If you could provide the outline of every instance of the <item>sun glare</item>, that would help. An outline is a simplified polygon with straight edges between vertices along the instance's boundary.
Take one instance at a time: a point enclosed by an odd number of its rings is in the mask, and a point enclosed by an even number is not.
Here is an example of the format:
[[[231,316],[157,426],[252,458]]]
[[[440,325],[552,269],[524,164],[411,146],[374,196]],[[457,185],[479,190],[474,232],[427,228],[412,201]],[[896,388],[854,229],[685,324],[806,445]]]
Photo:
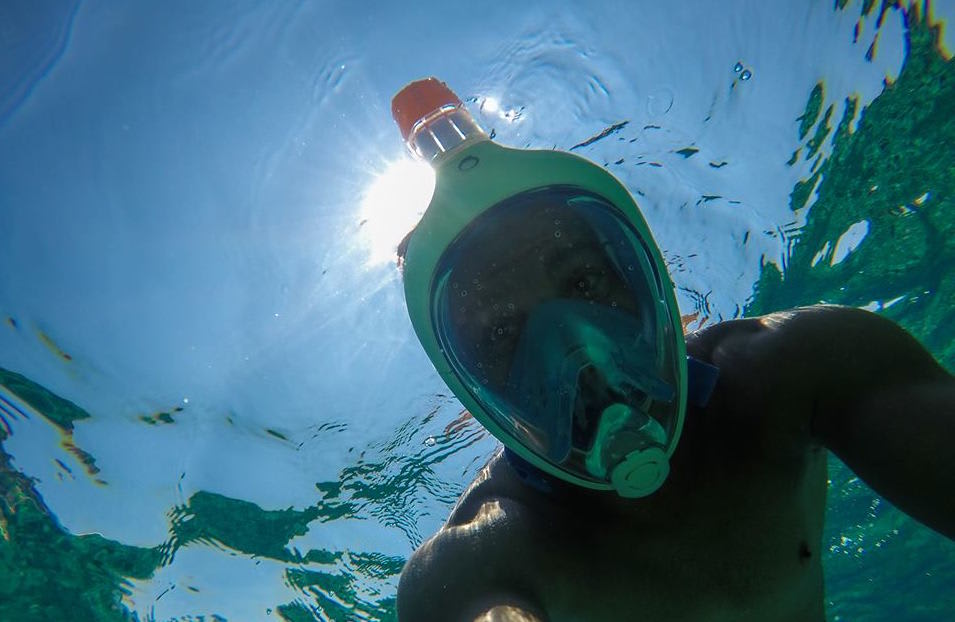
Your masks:
[[[368,265],[379,265],[395,259],[397,246],[405,235],[417,224],[429,203],[434,189],[435,177],[433,169],[424,163],[403,159],[388,165],[382,174],[377,176],[364,194],[361,207],[361,236],[369,250]]]
[[[500,112],[500,103],[496,98],[492,97],[486,97],[481,107],[481,110],[492,114]]]

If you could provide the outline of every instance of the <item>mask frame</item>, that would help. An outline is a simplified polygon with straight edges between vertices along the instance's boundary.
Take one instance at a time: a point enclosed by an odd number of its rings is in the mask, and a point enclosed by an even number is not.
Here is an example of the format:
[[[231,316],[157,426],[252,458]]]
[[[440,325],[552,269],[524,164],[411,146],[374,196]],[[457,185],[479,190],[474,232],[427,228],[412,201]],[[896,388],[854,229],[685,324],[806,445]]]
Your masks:
[[[440,345],[434,324],[431,294],[437,268],[445,251],[473,220],[502,201],[518,193],[551,186],[572,186],[600,197],[620,210],[646,245],[661,285],[660,292],[670,311],[671,348],[678,367],[677,374],[674,433],[661,457],[668,459],[673,453],[679,440],[686,409],[687,393],[686,347],[672,283],[661,254],[646,223],[629,192],[607,171],[582,158],[564,152],[509,149],[483,139],[451,153],[436,164],[436,184],[432,200],[422,219],[408,240],[404,263],[404,285],[409,316],[418,338],[442,379],[468,410],[493,435],[524,460],[549,475],[585,488],[600,490],[615,490],[614,484],[586,479],[564,470],[539,456],[489,415],[453,370]]]

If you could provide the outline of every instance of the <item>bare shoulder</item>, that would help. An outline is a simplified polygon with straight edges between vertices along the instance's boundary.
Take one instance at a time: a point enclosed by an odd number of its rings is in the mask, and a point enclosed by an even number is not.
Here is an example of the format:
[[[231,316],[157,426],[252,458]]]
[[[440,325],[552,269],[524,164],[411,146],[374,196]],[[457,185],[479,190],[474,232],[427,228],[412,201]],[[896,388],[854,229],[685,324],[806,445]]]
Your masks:
[[[862,309],[835,305],[816,305],[788,310],[757,317],[721,322],[688,336],[688,346],[693,354],[715,362],[728,362],[736,365],[748,362],[802,362],[809,360],[817,364],[833,360],[843,361],[872,353],[925,360],[925,350],[914,338],[894,322],[879,315]]]
[[[429,621],[525,620],[529,622],[541,622],[546,619],[535,598],[534,575],[523,562],[534,543],[522,527],[528,512],[519,484],[511,482],[499,453],[486,466],[457,503],[445,525],[414,552],[402,571],[398,591],[398,612],[400,620]]]
[[[855,308],[832,305],[807,306],[760,316],[726,321],[711,325],[687,336],[688,349],[692,355],[717,363],[729,363],[733,366],[756,360],[763,361],[770,357],[777,361],[780,355],[806,349],[811,344],[820,343],[831,338],[835,331],[844,331],[851,327],[869,332],[884,332],[891,323],[875,314]],[[877,323],[881,330],[874,330]]]
[[[737,400],[745,398],[766,414],[779,414],[777,407],[787,404],[796,407],[787,409],[808,417],[821,402],[864,393],[888,380],[901,378],[905,375],[937,374],[942,370],[921,344],[898,325],[880,315],[856,308],[831,305],[818,305],[780,312],[758,317],[728,321],[708,327],[687,337],[687,348],[691,355],[720,367],[723,393]]]

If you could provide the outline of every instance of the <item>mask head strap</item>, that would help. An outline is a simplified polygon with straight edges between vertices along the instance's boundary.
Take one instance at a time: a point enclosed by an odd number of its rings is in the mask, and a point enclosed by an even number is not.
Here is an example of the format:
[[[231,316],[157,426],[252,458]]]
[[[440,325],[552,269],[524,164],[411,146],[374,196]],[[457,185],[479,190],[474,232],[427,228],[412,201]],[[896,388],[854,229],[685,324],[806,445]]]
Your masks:
[[[687,356],[687,401],[701,408],[707,405],[715,387],[719,376],[719,368],[691,356]]]
[[[505,446],[503,452],[504,458],[510,465],[521,481],[525,484],[537,490],[546,494],[552,493],[555,488],[555,483],[553,478],[522,458],[515,452]]]

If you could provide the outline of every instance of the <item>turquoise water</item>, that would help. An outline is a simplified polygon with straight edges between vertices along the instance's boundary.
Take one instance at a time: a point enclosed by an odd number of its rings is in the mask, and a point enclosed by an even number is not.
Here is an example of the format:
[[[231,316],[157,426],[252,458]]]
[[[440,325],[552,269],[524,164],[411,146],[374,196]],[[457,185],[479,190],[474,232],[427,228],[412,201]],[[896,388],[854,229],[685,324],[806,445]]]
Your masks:
[[[438,10],[383,2],[372,10],[347,3],[120,3],[5,0],[0,12],[0,620],[393,620],[397,574],[412,549],[437,529],[460,493],[496,446],[445,390],[416,342],[405,313],[392,251],[427,200],[429,178],[410,166],[390,117],[390,96],[410,79],[438,74],[467,99],[474,116],[505,145],[570,149],[609,167],[636,195],[669,263],[689,327],[822,300],[870,308],[899,321],[955,370],[955,157],[954,3],[847,2],[690,3],[674,7],[616,2],[448,5]],[[829,620],[944,620],[955,615],[955,545],[900,514],[839,464],[832,464],[825,558]]]

